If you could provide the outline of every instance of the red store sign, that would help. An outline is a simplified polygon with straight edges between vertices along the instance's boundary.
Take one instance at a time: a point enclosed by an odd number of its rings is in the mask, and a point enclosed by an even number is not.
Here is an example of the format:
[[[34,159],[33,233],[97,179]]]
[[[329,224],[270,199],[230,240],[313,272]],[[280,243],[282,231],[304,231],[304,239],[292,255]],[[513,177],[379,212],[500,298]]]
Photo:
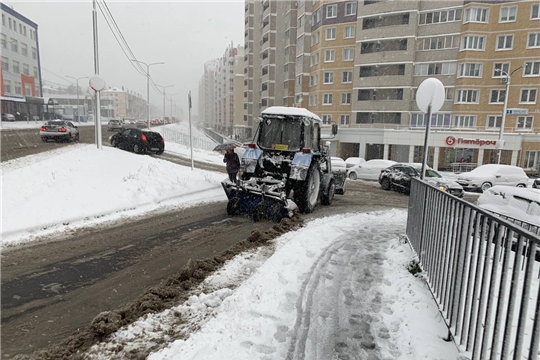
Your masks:
[[[445,140],[446,144],[450,146],[459,145],[463,144],[464,145],[470,145],[487,146],[491,145],[495,146],[497,144],[497,140],[474,139],[455,138],[454,136],[447,136]]]

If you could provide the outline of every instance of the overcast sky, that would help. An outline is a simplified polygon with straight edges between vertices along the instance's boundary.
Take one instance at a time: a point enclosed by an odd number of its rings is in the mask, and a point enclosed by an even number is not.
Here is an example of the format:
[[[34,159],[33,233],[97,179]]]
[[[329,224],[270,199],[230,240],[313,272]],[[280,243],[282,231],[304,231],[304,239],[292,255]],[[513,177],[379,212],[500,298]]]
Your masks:
[[[243,44],[244,20],[244,4],[243,0],[211,1],[198,1],[172,0],[167,2],[147,0],[137,1],[104,0],[107,5],[130,48],[138,60],[148,63],[161,62],[166,64],[151,66],[150,73],[155,83],[164,86],[175,85],[166,89],[166,94],[174,94],[175,102],[187,113],[187,93],[191,90],[194,102],[197,96],[199,81],[203,73],[203,64],[212,59],[221,57],[232,41],[235,46]],[[92,76],[94,72],[93,52],[92,1],[61,1],[3,1],[26,17],[38,24],[38,32],[43,80],[69,86],[67,75],[75,77]],[[100,10],[97,7],[99,38],[100,75],[110,87],[123,87],[139,93],[146,99],[146,77],[137,72],[117,43]],[[161,107],[163,97],[150,88],[151,104]],[[197,113],[196,101],[191,112]],[[80,80],[79,85],[87,85],[86,80]],[[98,0],[99,4],[103,6],[103,0]]]

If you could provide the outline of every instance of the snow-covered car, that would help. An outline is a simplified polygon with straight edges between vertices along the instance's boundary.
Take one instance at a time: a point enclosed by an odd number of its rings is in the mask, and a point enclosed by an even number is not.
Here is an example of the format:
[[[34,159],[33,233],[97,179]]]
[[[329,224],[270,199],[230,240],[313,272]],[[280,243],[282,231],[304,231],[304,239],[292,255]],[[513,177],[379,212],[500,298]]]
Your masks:
[[[338,157],[331,157],[331,162],[332,172],[336,181],[336,187],[335,194],[344,194],[346,191],[347,164],[342,158]]]
[[[536,180],[535,178],[532,184],[532,188],[539,189],[540,189],[540,178],[537,178]]]
[[[351,168],[357,165],[359,165],[366,162],[367,161],[363,158],[359,157],[350,157],[345,160],[345,161],[347,169]]]
[[[46,121],[40,129],[40,136],[43,142],[47,142],[49,140],[60,141],[58,140],[71,141],[79,141],[79,131],[77,127],[72,122],[64,120],[50,120]]]
[[[381,171],[397,163],[391,160],[376,159],[372,159],[358,165],[356,165],[348,169],[348,176],[351,180],[355,180],[360,179],[365,180],[378,181]]]
[[[388,190],[393,189],[407,193],[409,193],[411,184],[411,180],[413,177],[420,178],[421,174],[421,164],[413,163],[397,163],[384,170],[380,173],[379,182],[384,190]],[[456,182],[452,180],[444,178],[440,173],[430,168],[426,168],[425,173],[424,181],[440,189],[460,198],[464,197],[464,191],[462,186]]]
[[[540,189],[520,188],[505,186],[494,186],[483,193],[477,200],[477,205],[482,208],[498,214],[529,223],[540,227]]]
[[[457,181],[465,190],[483,192],[492,187],[492,186],[501,185],[521,187],[526,187],[529,180],[528,177],[522,168],[516,166],[496,164],[485,164],[487,165],[482,165],[469,172],[462,173],[458,176]]]
[[[2,113],[1,115],[2,121],[12,121],[14,122],[16,120],[14,115],[9,113]]]

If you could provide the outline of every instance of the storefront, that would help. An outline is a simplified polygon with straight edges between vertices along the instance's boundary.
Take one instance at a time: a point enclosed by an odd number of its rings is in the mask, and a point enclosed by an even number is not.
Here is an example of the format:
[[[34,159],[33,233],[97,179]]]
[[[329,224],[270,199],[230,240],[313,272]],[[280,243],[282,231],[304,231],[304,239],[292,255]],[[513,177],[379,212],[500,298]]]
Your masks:
[[[388,159],[400,162],[422,162],[425,132],[420,130],[402,130],[350,128],[348,129],[341,129],[337,136],[339,143],[338,153],[342,157],[359,156],[368,160],[377,158]],[[428,165],[435,169],[453,171],[465,171],[484,164],[497,163],[499,149],[498,132],[461,132],[445,130],[436,130],[430,133],[429,142]],[[540,158],[540,141],[534,138],[534,134],[506,133],[503,137],[503,143],[500,163],[525,167],[537,165]],[[528,149],[523,149],[524,145]]]

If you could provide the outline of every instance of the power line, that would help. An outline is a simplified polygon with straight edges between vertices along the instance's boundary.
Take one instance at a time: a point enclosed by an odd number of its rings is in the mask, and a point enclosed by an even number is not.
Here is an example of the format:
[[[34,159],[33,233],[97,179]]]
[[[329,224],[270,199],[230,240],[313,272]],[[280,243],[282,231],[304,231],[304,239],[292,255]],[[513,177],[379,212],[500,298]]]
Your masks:
[[[73,82],[47,69],[42,66],[41,67],[42,69],[61,79],[69,83],[69,84],[73,84],[71,83]]]
[[[99,2],[96,2],[101,12],[115,39],[116,40],[125,56],[128,58],[129,62],[134,68],[134,69],[142,75],[146,76],[147,75],[145,71],[141,70],[142,68],[139,63],[139,67],[136,66],[133,61],[131,61],[130,55],[127,54],[125,49],[121,42],[118,38],[105,12]],[[136,59],[136,58],[128,47],[126,42],[126,45],[129,50],[131,55]],[[111,21],[114,21],[112,14],[110,15],[112,19]],[[118,28],[118,31],[121,35],[121,32]]]

